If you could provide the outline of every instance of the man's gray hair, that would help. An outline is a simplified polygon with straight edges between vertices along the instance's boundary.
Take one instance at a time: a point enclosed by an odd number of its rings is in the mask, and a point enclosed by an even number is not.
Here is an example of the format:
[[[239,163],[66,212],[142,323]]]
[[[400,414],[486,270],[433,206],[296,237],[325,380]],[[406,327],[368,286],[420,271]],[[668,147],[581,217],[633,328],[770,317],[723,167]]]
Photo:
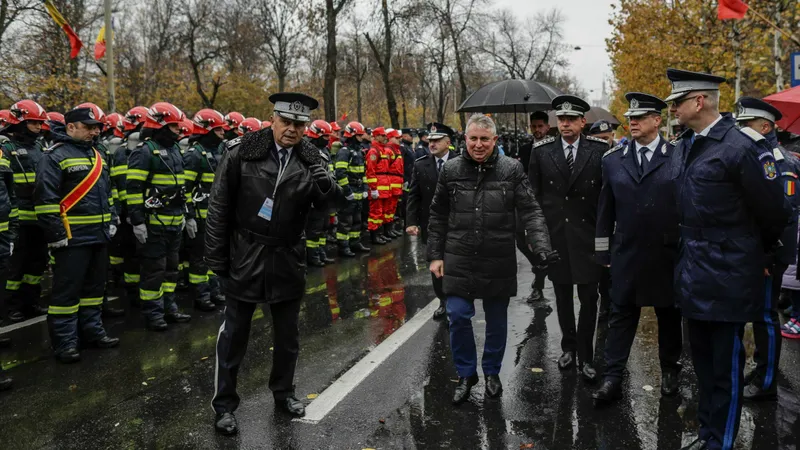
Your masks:
[[[707,91],[701,91],[699,94],[705,95],[707,99],[706,99],[705,103],[707,108],[718,111],[719,107],[720,91],[718,90],[711,90]]]
[[[489,116],[479,113],[472,115],[469,119],[466,126],[466,130],[469,130],[470,126],[474,125],[479,128],[484,129],[490,131],[492,135],[496,135],[496,126],[493,120]]]

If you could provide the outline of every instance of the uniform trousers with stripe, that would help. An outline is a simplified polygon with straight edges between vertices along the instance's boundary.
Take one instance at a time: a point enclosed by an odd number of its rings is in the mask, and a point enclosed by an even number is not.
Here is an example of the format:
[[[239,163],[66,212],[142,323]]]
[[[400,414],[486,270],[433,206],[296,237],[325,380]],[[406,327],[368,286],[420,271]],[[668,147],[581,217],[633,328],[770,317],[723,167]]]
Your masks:
[[[384,200],[383,208],[384,218],[384,224],[389,224],[393,223],[395,217],[395,213],[397,208],[398,202],[399,197],[392,195],[394,196],[389,197]]]
[[[179,311],[175,302],[175,291],[178,277],[179,251],[181,243],[181,231],[179,227],[169,226],[148,225],[148,236],[144,245],[137,242],[137,253],[140,264],[140,278],[139,291],[142,312],[146,319],[151,321],[163,318],[165,313],[173,313]]]
[[[787,265],[775,265],[771,272],[771,276],[765,278],[765,303],[763,321],[753,322],[753,327],[755,347],[754,360],[757,366],[752,373],[753,377],[751,382],[756,384],[764,390],[771,390],[775,389],[779,361],[780,361],[782,338],[780,331],[780,321],[777,307],[783,275],[786,270]]]
[[[325,235],[325,230],[326,224],[330,219],[330,217],[327,209],[321,209],[312,207],[308,215],[305,229],[306,241],[306,247],[311,252],[316,252],[320,247],[324,247],[327,242]]]
[[[224,321],[219,331],[216,349],[215,394],[212,400],[212,407],[216,413],[235,411],[239,406],[240,398],[237,392],[237,379],[239,368],[244,358],[248,345],[253,314],[258,304],[236,300],[228,297],[224,313]],[[301,299],[268,304],[271,313],[273,337],[272,366],[269,381],[269,388],[276,400],[284,400],[294,394],[293,380],[299,351],[299,336],[298,321]],[[264,348],[259,353],[266,353]]]
[[[8,299],[7,304],[9,311],[19,311],[30,315],[32,307],[37,304],[41,295],[41,280],[49,259],[47,245],[43,232],[36,222],[21,221],[14,251],[10,259],[9,274],[6,283],[6,288]]]
[[[121,260],[122,282],[127,297],[130,302],[138,304],[139,293],[138,286],[140,279],[140,267],[136,252],[137,246],[137,242],[133,232],[132,226],[123,220],[117,227],[117,232],[113,238],[109,249],[112,259]]]
[[[369,202],[368,231],[374,231],[381,227],[384,223],[384,212],[385,198],[380,198],[376,199],[370,199]]]
[[[362,227],[362,200],[347,201],[345,206],[339,213],[339,228],[336,235],[338,242],[349,242],[353,244],[357,243],[360,239]]]
[[[53,349],[58,354],[70,348],[77,348],[80,340],[84,340],[84,343],[96,341],[106,336],[101,317],[101,310],[108,267],[108,252],[107,245],[101,244],[74,246],[53,249],[52,254],[55,260],[53,271],[53,285],[50,303],[48,310],[48,325]]]
[[[183,232],[184,245],[186,250],[189,263],[188,272],[189,282],[197,299],[209,300],[213,294],[218,294],[219,290],[218,283],[211,278],[217,278],[211,274],[203,258],[206,229],[206,219],[196,217],[197,231],[194,239],[191,239],[186,231]]]
[[[716,322],[688,319],[687,326],[693,363],[697,377],[698,389],[698,407],[699,437],[708,442],[706,449],[714,450],[723,449],[728,450],[732,449],[738,432],[742,403],[745,351],[742,341],[745,323]]]

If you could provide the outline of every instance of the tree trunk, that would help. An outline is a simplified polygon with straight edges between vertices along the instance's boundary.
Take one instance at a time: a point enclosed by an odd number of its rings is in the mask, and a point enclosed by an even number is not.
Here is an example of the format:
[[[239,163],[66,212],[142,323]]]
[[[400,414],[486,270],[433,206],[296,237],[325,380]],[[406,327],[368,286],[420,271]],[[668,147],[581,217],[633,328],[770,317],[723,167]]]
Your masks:
[[[357,92],[357,117],[359,122],[363,124],[362,113],[362,86],[363,80],[359,79],[356,84],[357,84],[356,88]]]
[[[326,0],[326,23],[327,39],[325,76],[323,92],[323,96],[326,121],[332,121],[337,120],[336,116],[335,93],[335,83],[337,75],[337,69],[336,65],[337,61],[336,28],[337,16],[338,12],[334,7],[334,0]]]
[[[406,107],[406,103],[404,100],[402,103],[403,128],[407,128],[408,126],[407,111]]]

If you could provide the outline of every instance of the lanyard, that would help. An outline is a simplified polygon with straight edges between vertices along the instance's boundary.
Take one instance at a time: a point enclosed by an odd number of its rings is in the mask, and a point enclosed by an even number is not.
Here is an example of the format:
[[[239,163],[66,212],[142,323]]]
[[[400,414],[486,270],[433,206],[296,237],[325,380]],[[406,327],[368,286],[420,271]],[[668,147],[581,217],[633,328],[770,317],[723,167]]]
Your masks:
[[[276,153],[276,158],[279,165],[279,168],[272,197],[274,199],[276,196],[277,189],[280,182],[285,172],[291,158],[292,153],[287,150],[288,155],[287,156],[285,164],[281,166],[280,157]]]

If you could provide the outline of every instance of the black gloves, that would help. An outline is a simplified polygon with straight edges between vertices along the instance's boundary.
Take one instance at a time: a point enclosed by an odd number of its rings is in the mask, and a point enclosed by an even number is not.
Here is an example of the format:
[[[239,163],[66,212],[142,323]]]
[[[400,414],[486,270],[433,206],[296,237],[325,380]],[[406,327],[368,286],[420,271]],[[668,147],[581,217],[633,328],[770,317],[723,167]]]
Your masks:
[[[331,180],[326,169],[320,165],[315,164],[310,167],[312,177],[319,187],[323,192],[327,192],[331,187]]]
[[[538,271],[542,271],[546,270],[549,266],[558,262],[560,258],[557,251],[553,250],[548,253],[546,252],[539,253],[537,256],[537,262],[535,268]]]

